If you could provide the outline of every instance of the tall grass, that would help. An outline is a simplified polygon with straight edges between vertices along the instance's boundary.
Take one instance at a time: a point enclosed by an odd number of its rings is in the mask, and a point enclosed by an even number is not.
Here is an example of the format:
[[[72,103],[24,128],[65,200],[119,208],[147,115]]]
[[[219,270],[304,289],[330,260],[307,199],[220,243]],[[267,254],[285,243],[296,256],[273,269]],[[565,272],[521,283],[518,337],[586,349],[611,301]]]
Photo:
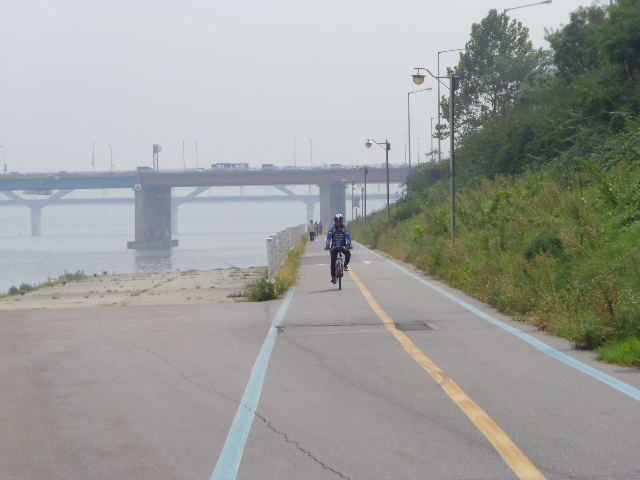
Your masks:
[[[65,282],[87,278],[83,270],[79,270],[74,273],[70,273],[65,270],[64,274],[55,279],[48,278],[47,281],[34,285],[23,283],[17,287],[15,286],[10,287],[6,295],[0,295],[0,298],[8,296],[16,295],[40,289],[41,288],[51,286]]]
[[[465,188],[456,195],[457,217],[455,244],[451,242],[449,232],[449,210],[446,187],[439,185],[419,195],[414,194],[392,206],[390,223],[381,211],[368,218],[366,228],[360,220],[349,225],[356,240],[414,264],[427,273],[469,293],[509,314],[522,318],[552,333],[569,339],[575,348],[593,349],[628,338],[640,338],[640,183],[640,147],[634,156],[621,158],[610,155],[595,160],[574,159],[570,162],[516,177],[498,177],[493,180],[483,180],[473,188]],[[629,362],[640,362],[640,357]]]

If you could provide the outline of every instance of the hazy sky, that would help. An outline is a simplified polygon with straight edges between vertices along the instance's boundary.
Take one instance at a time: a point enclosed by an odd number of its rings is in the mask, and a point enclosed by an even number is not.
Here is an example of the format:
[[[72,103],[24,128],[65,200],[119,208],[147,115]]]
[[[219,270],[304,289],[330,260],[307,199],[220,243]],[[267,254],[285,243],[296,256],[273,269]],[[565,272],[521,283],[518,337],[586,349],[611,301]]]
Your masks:
[[[183,143],[186,168],[196,168],[196,144],[200,168],[215,162],[247,162],[255,168],[266,162],[279,165],[378,164],[385,160],[382,148],[365,149],[366,138],[391,141],[390,163],[402,163],[406,157],[407,127],[407,92],[431,86],[434,90],[411,94],[413,163],[417,160],[419,139],[422,154],[430,149],[430,118],[437,115],[436,83],[432,80],[417,88],[410,79],[414,67],[427,67],[436,74],[438,51],[465,47],[472,24],[481,21],[489,10],[528,5],[536,0],[392,0],[323,0],[207,0],[0,0],[0,138],[9,172],[90,171],[95,141],[95,170],[110,170],[111,151],[116,171],[152,164],[152,144],[161,144],[160,169],[183,169]],[[528,27],[535,47],[545,47],[544,28],[558,28],[569,21],[569,13],[592,2],[580,0],[553,0],[552,4],[515,9],[507,13]],[[441,73],[459,61],[456,52],[440,54]]]

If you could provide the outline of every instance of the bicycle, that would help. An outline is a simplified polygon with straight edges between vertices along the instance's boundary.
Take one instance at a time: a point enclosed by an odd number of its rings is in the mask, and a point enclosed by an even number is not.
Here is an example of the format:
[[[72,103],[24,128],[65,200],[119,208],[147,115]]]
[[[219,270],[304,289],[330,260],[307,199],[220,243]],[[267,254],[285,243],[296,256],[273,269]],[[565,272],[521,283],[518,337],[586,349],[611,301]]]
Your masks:
[[[335,274],[338,284],[339,290],[341,290],[341,281],[344,274],[344,264],[342,248],[339,248],[337,258],[336,256],[335,270]]]

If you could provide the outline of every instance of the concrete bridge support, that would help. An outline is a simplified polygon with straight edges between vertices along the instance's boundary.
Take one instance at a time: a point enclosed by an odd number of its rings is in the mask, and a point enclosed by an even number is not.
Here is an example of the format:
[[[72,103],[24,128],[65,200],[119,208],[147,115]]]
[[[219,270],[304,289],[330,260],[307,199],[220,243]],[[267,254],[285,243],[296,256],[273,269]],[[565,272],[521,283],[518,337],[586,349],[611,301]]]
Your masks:
[[[42,212],[41,208],[31,208],[31,236],[37,237],[41,236],[41,212]]]
[[[314,217],[314,213],[315,211],[314,204],[309,204],[309,202],[306,206],[307,212],[307,224],[312,220],[316,221],[320,221],[316,218],[315,220]]]
[[[339,182],[328,182],[320,185],[320,220],[323,225],[324,231],[327,231],[333,223],[334,214],[340,213],[344,215],[346,210],[346,188],[343,182],[337,181]]]
[[[178,233],[178,206],[174,204],[173,203],[171,210],[171,233],[177,235]]]
[[[167,248],[178,245],[178,240],[172,240],[171,219],[171,186],[144,186],[142,190],[135,190],[135,241],[127,242],[127,248],[132,249]]]

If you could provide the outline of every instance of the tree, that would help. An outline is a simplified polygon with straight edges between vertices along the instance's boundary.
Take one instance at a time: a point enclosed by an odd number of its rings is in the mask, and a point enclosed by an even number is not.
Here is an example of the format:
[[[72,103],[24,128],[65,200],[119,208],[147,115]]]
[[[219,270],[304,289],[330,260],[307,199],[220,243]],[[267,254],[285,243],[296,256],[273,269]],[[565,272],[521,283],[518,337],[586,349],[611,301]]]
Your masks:
[[[528,36],[528,29],[519,22],[512,20],[504,13],[500,14],[493,8],[479,24],[473,24],[470,39],[467,43],[455,71],[460,78],[460,87],[456,101],[456,129],[463,134],[480,129],[485,122],[503,113],[517,100],[524,82],[532,75],[542,69],[544,54],[542,49],[534,50]],[[448,101],[444,100],[442,105],[448,110]]]
[[[604,22],[606,13],[603,7],[595,5],[590,7],[581,7],[570,15],[570,23],[559,30],[547,31],[546,39],[550,44],[554,52],[554,61],[557,67],[559,75],[567,80],[591,70],[599,69],[600,63],[598,56],[598,47],[595,33],[598,25]]]

